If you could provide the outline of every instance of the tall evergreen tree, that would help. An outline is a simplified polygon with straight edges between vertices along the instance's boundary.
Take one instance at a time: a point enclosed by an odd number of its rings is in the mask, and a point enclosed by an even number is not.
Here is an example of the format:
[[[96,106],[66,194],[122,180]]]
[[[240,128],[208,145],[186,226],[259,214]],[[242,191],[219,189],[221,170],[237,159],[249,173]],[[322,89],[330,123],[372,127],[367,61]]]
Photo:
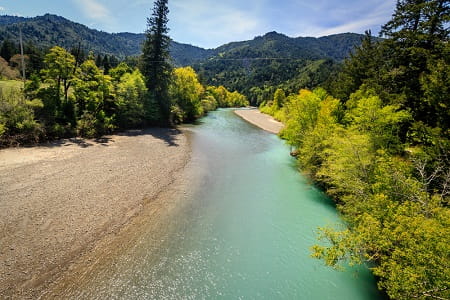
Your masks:
[[[390,65],[385,76],[391,80],[384,86],[391,86],[391,90],[399,94],[404,94],[406,98],[406,106],[412,110],[415,119],[433,127],[439,126],[445,129],[450,126],[449,122],[444,121],[448,116],[447,103],[440,101],[436,103],[439,98],[448,98],[444,85],[440,85],[440,90],[444,95],[437,97],[431,95],[436,95],[436,86],[432,88],[432,92],[427,89],[432,87],[426,84],[431,78],[439,73],[444,74],[448,73],[448,44],[450,30],[448,26],[450,19],[450,0],[398,0],[393,19],[382,27],[381,35],[388,38],[383,44],[388,51]],[[403,83],[398,86],[398,82]]]
[[[407,47],[422,47],[428,49],[435,46],[435,42],[447,40],[450,30],[448,26],[450,9],[450,0],[398,0],[393,18],[386,24],[382,28],[381,34],[398,42],[403,41]]]
[[[11,40],[8,39],[4,40],[0,49],[0,56],[4,58],[7,61],[9,61],[11,57],[19,52],[16,45],[11,41]]]
[[[102,63],[105,75],[106,74],[108,74],[108,73],[111,68],[111,66],[109,58],[107,55],[105,55],[102,61]]]
[[[99,67],[99,68],[103,66],[103,60],[100,54],[98,54],[95,60],[96,66]]]
[[[26,77],[28,78],[32,75],[31,74],[35,73],[37,74],[40,70],[44,68],[44,54],[43,50],[37,47],[34,43],[30,41],[24,45],[24,53],[28,54],[29,59],[29,63],[27,66],[27,72],[28,72]]]
[[[147,20],[148,26],[146,33],[146,39],[143,46],[143,52],[141,68],[146,78],[146,84],[149,91],[159,105],[161,113],[161,120],[164,125],[169,125],[171,122],[171,103],[168,92],[170,82],[172,67],[169,61],[170,56],[169,53],[170,38],[168,35],[169,28],[167,27],[169,10],[168,7],[168,0],[155,0],[152,16]]]
[[[116,56],[115,55],[111,55],[109,58],[110,67],[113,68],[114,68],[118,66],[120,62]]]
[[[328,87],[331,91],[333,95],[344,102],[348,100],[351,94],[355,92],[363,84],[372,83],[371,88],[375,84],[379,84],[376,79],[380,66],[380,51],[378,43],[374,38],[370,30],[365,32],[365,36],[362,41],[360,46],[356,47],[353,53],[350,54],[350,57],[345,60],[339,73],[335,76],[330,76],[330,82]]]

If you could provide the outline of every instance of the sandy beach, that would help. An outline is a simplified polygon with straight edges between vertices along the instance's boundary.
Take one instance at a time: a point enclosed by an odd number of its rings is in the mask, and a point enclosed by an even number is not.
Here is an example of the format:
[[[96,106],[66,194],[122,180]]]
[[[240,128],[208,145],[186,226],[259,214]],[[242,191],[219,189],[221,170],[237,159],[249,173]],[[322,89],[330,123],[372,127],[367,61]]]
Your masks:
[[[266,114],[261,113],[258,109],[245,109],[241,110],[235,110],[234,112],[239,116],[250,123],[262,129],[275,134],[279,133],[283,127],[283,124],[272,117]]]
[[[104,241],[112,240],[139,215],[158,216],[157,212],[164,202],[163,198],[171,195],[168,191],[177,189],[176,184],[190,158],[190,149],[187,136],[179,131],[175,130],[155,128],[143,131],[132,131],[122,134],[109,136],[98,140],[83,140],[77,139],[63,140],[38,147],[7,149],[0,150],[0,298],[35,298],[40,296],[49,286],[80,261],[91,261],[90,253],[104,253],[98,250],[100,244],[112,245]]]

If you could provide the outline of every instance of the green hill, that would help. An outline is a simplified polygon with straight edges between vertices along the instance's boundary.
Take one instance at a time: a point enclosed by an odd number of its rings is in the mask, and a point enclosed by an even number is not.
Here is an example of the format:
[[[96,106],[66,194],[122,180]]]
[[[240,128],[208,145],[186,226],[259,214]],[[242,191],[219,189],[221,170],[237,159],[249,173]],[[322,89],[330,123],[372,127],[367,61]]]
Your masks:
[[[269,99],[278,86],[289,92],[296,92],[301,88],[314,88],[327,80],[329,76],[342,60],[347,57],[355,46],[360,44],[363,35],[347,33],[317,38],[305,37],[291,38],[275,32],[271,32],[248,41],[230,43],[215,49],[216,55],[194,65],[195,69],[208,84],[217,85],[223,85],[232,90],[238,90],[248,96],[253,104]]]
[[[103,54],[114,55],[120,58],[128,56],[135,56],[141,54],[141,46],[145,38],[145,34],[127,33],[109,33],[88,28],[87,26],[73,22],[62,17],[49,14],[32,18],[28,18],[9,16],[0,16],[0,42],[6,39],[17,41],[19,33],[19,24],[22,28],[23,37],[25,42],[30,42],[41,48],[49,48],[56,45],[62,46],[69,49],[76,46],[80,43],[85,50],[92,51],[97,54]],[[189,45],[173,42],[171,46],[171,51],[176,65],[186,65],[209,56],[210,51]]]

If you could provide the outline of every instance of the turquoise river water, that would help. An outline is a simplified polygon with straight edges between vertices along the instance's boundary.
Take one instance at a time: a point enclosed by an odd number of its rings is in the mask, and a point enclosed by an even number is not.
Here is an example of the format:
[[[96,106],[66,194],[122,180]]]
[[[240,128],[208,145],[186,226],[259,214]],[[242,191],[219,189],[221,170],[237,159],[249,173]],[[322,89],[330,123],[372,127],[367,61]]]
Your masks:
[[[352,268],[342,272],[325,267],[322,262],[311,258],[309,249],[316,241],[317,227],[340,222],[336,211],[330,200],[306,181],[296,169],[295,160],[289,156],[289,148],[276,136],[259,129],[237,117],[232,110],[219,110],[202,119],[201,124],[189,127],[193,150],[193,163],[199,171],[201,188],[189,195],[189,203],[169,225],[157,247],[151,232],[141,238],[139,243],[113,262],[107,269],[70,296],[78,298],[105,299],[316,299],[370,300],[382,298],[376,287],[375,279],[365,267]]]

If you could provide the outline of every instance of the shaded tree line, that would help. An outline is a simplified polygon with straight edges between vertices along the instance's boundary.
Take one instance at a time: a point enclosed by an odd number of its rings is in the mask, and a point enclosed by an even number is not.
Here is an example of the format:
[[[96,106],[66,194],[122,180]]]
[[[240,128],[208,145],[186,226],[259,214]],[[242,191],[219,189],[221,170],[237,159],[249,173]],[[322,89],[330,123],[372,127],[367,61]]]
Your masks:
[[[160,107],[146,85],[146,79],[137,67],[132,67],[123,61],[115,67],[110,67],[108,71],[96,64],[96,57],[92,54],[80,55],[76,48],[69,51],[60,47],[53,47],[43,58],[43,68],[32,74],[23,89],[20,82],[4,81],[4,83],[14,83],[15,88],[0,88],[0,144],[4,146],[24,144],[71,136],[94,137],[109,133],[115,130],[165,124]],[[222,87],[204,87],[199,81],[196,73],[191,67],[171,70],[167,98],[174,123],[189,122],[220,106],[224,107],[248,105],[246,98],[237,92],[232,93]]]
[[[1,63],[0,75],[1,79],[16,79],[20,77],[17,72],[21,67],[21,58],[19,45],[9,39],[5,39],[0,45],[0,65]],[[24,47],[26,72],[26,77],[29,78],[34,74],[38,74],[44,66],[45,55],[50,51],[50,48],[41,48],[29,41],[24,43]],[[95,60],[96,65],[107,73],[108,73],[109,69],[116,67],[123,60],[134,67],[138,65],[133,62],[133,58],[127,56],[125,59],[119,60],[116,56],[112,55],[98,53]],[[76,58],[77,62],[82,63],[88,58],[89,53],[80,43],[70,48],[69,47],[69,52]]]

